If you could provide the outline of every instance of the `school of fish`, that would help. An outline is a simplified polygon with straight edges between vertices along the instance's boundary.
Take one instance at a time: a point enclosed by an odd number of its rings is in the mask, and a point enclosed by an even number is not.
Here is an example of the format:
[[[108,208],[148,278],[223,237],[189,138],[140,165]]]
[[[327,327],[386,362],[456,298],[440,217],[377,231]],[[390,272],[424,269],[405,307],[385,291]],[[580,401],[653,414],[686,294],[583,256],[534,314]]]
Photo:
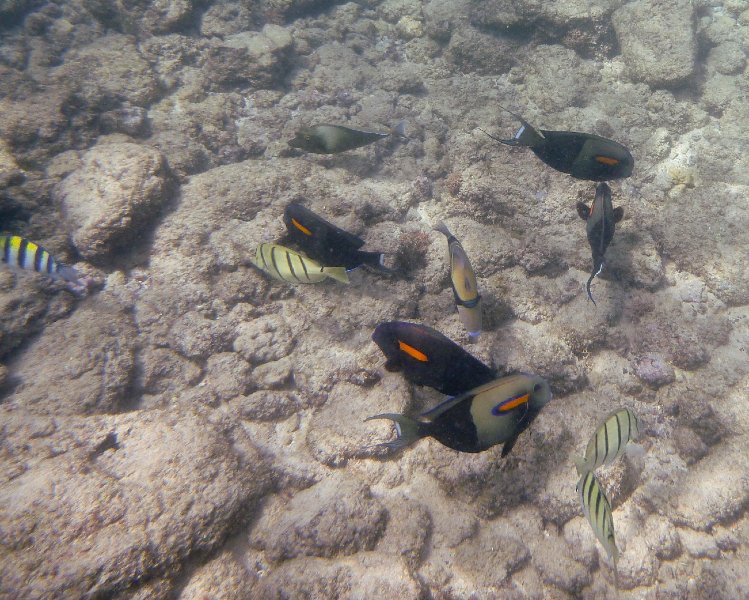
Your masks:
[[[552,388],[542,376],[523,372],[499,376],[498,370],[486,365],[436,330],[415,322],[381,322],[371,336],[386,357],[385,370],[399,372],[412,384],[431,387],[447,397],[434,407],[416,416],[391,413],[372,415],[365,420],[384,419],[394,422],[396,437],[377,446],[388,451],[401,450],[427,436],[456,451],[474,453],[502,444],[501,457],[510,453],[517,440],[552,399]],[[612,206],[611,190],[606,181],[630,176],[635,162],[626,147],[614,141],[592,134],[564,131],[536,130],[520,116],[513,114],[522,124],[512,139],[501,139],[484,132],[498,143],[514,147],[527,147],[545,164],[574,178],[598,182],[591,207],[579,202],[576,211],[586,222],[587,238],[592,251],[593,269],[586,285],[588,298],[595,304],[590,289],[591,282],[604,268],[604,255],[613,238],[616,224],[623,218],[623,210]],[[288,232],[283,244],[260,242],[250,263],[276,281],[291,284],[314,284],[329,280],[349,284],[349,272],[362,266],[389,277],[398,274],[385,265],[383,252],[361,250],[365,241],[328,221],[295,201],[287,206],[282,217]],[[626,407],[609,414],[588,443],[583,457],[575,461],[579,477],[577,487],[583,513],[614,565],[615,582],[618,553],[615,539],[612,507],[594,471],[621,456],[629,442],[638,439],[642,427],[636,415]],[[447,240],[447,269],[458,316],[471,342],[481,334],[483,324],[481,297],[476,273],[463,246],[442,221],[433,225]],[[289,143],[290,148],[318,154],[333,154],[354,149],[391,137],[407,140],[403,122],[386,132],[365,131],[334,124],[320,124],[300,129]],[[11,267],[36,272],[67,284],[75,294],[88,288],[88,281],[74,269],[59,262],[43,247],[19,235],[1,235],[2,260]]]

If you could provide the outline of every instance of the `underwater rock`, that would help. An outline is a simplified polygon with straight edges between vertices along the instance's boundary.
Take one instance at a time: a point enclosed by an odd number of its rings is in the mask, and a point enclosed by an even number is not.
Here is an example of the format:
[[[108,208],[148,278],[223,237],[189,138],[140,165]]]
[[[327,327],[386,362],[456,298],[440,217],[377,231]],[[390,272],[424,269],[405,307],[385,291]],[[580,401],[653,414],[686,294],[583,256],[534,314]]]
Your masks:
[[[52,82],[62,89],[69,89],[74,93],[78,103],[89,109],[113,109],[123,102],[128,102],[134,106],[147,106],[157,98],[159,90],[155,75],[149,64],[139,52],[132,37],[119,34],[111,34],[97,39],[92,43],[81,48],[72,49],[65,54],[63,64],[51,70],[50,75]],[[69,107],[65,112],[71,112]]]
[[[64,212],[74,230],[73,241],[80,254],[90,260],[103,260],[119,249],[131,246],[144,238],[144,232],[169,196],[170,182],[164,157],[155,149],[130,143],[99,144],[83,155],[83,165],[63,180],[56,193],[62,203]]]
[[[281,600],[285,598],[420,598],[425,597],[425,592],[418,578],[413,575],[404,561],[376,552],[363,552],[345,559],[299,558],[282,563],[274,568],[261,580],[256,588],[256,597],[271,600]]]
[[[387,528],[375,547],[377,551],[403,558],[413,570],[420,564],[431,539],[432,529],[432,517],[427,507],[406,497],[398,497],[386,503],[388,514]]]
[[[0,139],[0,189],[4,188],[10,185],[20,183],[24,177],[23,172],[20,168],[15,159],[8,144],[4,140]]]
[[[262,389],[247,395],[239,396],[235,401],[240,418],[256,421],[273,421],[282,420],[295,414],[300,408],[301,401],[294,392],[279,390]]]
[[[452,35],[449,44],[445,52],[445,59],[460,73],[474,72],[480,75],[499,75],[508,71],[515,64],[511,57],[515,49],[509,42],[500,37],[487,34],[468,26],[459,27]]]
[[[139,373],[138,387],[147,393],[152,394],[177,392],[198,382],[202,375],[202,369],[196,364],[170,349],[148,346],[138,353]]]
[[[223,320],[211,319],[206,318],[196,311],[190,311],[178,318],[173,324],[170,330],[170,344],[182,355],[190,359],[207,358],[211,355],[227,350],[231,347],[231,325]]]
[[[226,550],[199,567],[189,577],[186,584],[180,591],[177,597],[181,600],[192,600],[221,599],[258,597],[253,592],[256,578],[251,575],[246,565],[240,562],[232,550]]]
[[[124,0],[86,0],[85,5],[104,25],[113,29],[134,33],[143,33],[162,34],[180,30],[190,23],[196,2],[192,0],[143,0],[139,2],[128,2]]]
[[[681,85],[694,74],[697,49],[697,42],[694,27],[694,4],[686,0],[638,0],[627,4],[614,13],[613,22],[621,49],[622,55],[632,78],[636,81],[642,81],[654,87],[671,87]],[[668,35],[663,35],[663,31],[668,31]]]
[[[207,360],[203,382],[206,386],[213,390],[219,400],[224,401],[246,394],[252,386],[252,370],[250,364],[235,352],[221,352],[210,356]]]
[[[271,472],[250,440],[237,438],[245,433],[235,430],[233,440],[204,418],[172,407],[167,411],[153,410],[107,417],[56,419],[58,429],[29,438],[25,424],[30,417],[23,410],[3,409],[6,441],[1,461],[5,463],[15,455],[30,466],[27,471],[0,486],[0,520],[3,524],[4,551],[0,557],[0,590],[27,597],[108,597],[175,568],[193,554],[208,554],[244,522],[249,512],[272,484]]]
[[[221,44],[210,47],[205,54],[202,72],[208,87],[218,88],[230,86],[249,85],[253,88],[272,88],[282,83],[287,75],[291,65],[289,61],[293,46],[290,30],[277,25],[268,24],[263,27],[262,32],[243,32],[226,36]]]
[[[203,36],[208,37],[215,36],[223,38],[227,36],[251,29],[254,18],[253,12],[258,6],[253,2],[236,2],[229,1],[211,5],[203,14],[200,21],[200,31]]]
[[[103,302],[81,306],[66,319],[61,319],[47,325],[40,336],[10,363],[10,372],[19,381],[10,400],[11,404],[39,414],[58,415],[109,413],[122,410],[128,399],[135,371],[134,347],[137,336],[131,315],[119,305]],[[59,358],[51,361],[51,355]]]
[[[352,554],[364,550],[372,550],[385,529],[387,512],[380,502],[372,496],[369,487],[353,478],[333,474],[321,482],[296,494],[289,502],[285,500],[268,503],[250,535],[250,544],[264,550],[267,557],[275,562],[303,556],[329,557]]]
[[[542,536],[533,536],[534,539],[542,538],[541,543],[531,544],[531,563],[539,572],[544,582],[575,596],[579,596],[583,588],[591,583],[592,577],[590,565],[578,561],[574,556],[574,549],[563,536],[555,534],[552,528],[544,531]]]
[[[295,344],[291,329],[282,316],[278,314],[270,313],[249,321],[241,323],[237,328],[233,345],[233,349],[237,352],[246,360],[255,364],[260,364],[278,360],[289,355]]]
[[[640,380],[656,388],[673,382],[675,378],[675,373],[673,368],[664,358],[662,354],[658,353],[647,353],[634,361],[634,367],[635,373]]]

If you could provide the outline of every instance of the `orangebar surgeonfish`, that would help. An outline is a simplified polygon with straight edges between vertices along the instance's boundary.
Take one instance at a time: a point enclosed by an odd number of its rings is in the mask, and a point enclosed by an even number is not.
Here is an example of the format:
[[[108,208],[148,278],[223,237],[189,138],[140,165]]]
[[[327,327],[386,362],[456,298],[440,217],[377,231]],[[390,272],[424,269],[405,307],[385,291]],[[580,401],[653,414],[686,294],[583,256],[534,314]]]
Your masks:
[[[2,251],[2,260],[8,265],[45,274],[53,279],[62,280],[73,284],[72,291],[80,291],[86,287],[86,282],[82,281],[77,271],[71,267],[62,264],[55,260],[46,249],[27,239],[14,235],[0,235],[0,247]]]
[[[401,371],[406,379],[412,383],[431,387],[442,393],[453,396],[482,385],[496,379],[496,372],[438,331],[420,324],[394,321],[381,323],[374,330],[372,338],[386,357],[385,369],[392,372]]]
[[[604,181],[629,177],[633,171],[634,160],[628,149],[622,144],[594,134],[566,131],[536,130],[517,114],[507,111],[521,122],[521,126],[512,139],[500,139],[482,130],[481,131],[496,141],[505,145],[529,147],[539,159],[556,170],[569,174],[575,178],[596,181]]]
[[[345,267],[339,266],[332,267],[324,266],[305,256],[282,246],[270,243],[263,243],[257,249],[255,258],[251,261],[255,266],[277,280],[289,283],[317,283],[329,278],[345,283],[350,283]]]
[[[450,270],[450,279],[459,316],[463,325],[467,330],[471,339],[475,340],[480,335],[482,327],[482,318],[481,297],[479,293],[475,274],[467,255],[460,243],[452,234],[443,222],[439,222],[435,229],[447,236]]]
[[[422,414],[420,419],[392,413],[375,415],[365,420],[388,419],[395,422],[397,436],[395,440],[379,445],[393,450],[403,448],[426,436],[431,436],[446,446],[459,451],[475,453],[480,452],[500,443],[504,444],[501,456],[506,456],[511,450],[520,434],[526,429],[552,397],[549,385],[543,378],[531,375],[517,374],[495,380],[446,400],[434,408]]]
[[[360,238],[334,225],[298,203],[291,203],[286,208],[284,214],[284,222],[287,228],[290,238],[314,259],[324,264],[342,265],[349,271],[363,265],[385,272],[390,272],[383,264],[383,254],[378,252],[370,252],[359,250],[366,243]]]
[[[289,146],[312,153],[321,154],[333,154],[361,147],[392,135],[405,138],[405,123],[401,122],[389,132],[374,132],[354,129],[339,125],[323,124],[303,128],[297,131],[294,138],[288,142]]]
[[[604,269],[604,255],[613,238],[615,231],[615,226],[623,217],[623,211],[621,207],[613,208],[612,204],[610,187],[604,182],[597,185],[595,198],[590,208],[582,202],[577,203],[577,210],[580,217],[586,221],[587,236],[592,252],[593,266],[591,274],[586,284],[586,288],[589,299],[595,304],[590,288],[592,281]]]

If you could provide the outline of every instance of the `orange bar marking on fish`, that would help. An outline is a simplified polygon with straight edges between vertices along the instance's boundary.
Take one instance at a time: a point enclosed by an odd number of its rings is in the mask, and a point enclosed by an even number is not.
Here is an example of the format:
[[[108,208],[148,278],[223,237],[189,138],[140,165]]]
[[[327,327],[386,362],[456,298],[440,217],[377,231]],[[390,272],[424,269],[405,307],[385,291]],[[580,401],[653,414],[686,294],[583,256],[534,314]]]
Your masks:
[[[401,350],[413,358],[419,361],[424,362],[428,361],[427,355],[413,347],[399,340],[398,342],[400,350]]]
[[[310,236],[312,236],[312,231],[305,227],[293,218],[291,220],[293,225],[298,229],[304,234]]]
[[[511,410],[529,401],[529,394],[526,394],[510,399],[498,407],[500,412],[506,412]]]
[[[599,155],[595,156],[595,160],[600,163],[610,166],[614,166],[619,164],[620,160],[605,156]]]

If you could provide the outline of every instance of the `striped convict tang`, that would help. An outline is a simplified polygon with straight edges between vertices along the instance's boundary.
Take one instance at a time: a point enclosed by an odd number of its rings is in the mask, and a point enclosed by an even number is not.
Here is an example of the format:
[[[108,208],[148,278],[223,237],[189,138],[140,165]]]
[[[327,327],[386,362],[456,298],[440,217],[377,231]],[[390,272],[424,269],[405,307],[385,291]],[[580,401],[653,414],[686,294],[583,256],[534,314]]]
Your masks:
[[[255,266],[277,280],[293,284],[302,283],[317,283],[329,278],[345,283],[350,282],[345,267],[331,267],[323,266],[313,260],[286,247],[270,243],[265,243],[258,246],[255,257],[252,262]]]
[[[592,471],[602,465],[606,465],[611,463],[624,452],[627,444],[630,440],[638,440],[640,432],[640,425],[638,417],[628,408],[620,408],[608,414],[603,423],[599,426],[587,445],[584,457],[575,460],[577,470],[579,475]]]
[[[2,260],[9,265],[46,274],[54,279],[60,279],[79,284],[79,275],[72,267],[66,266],[56,261],[45,248],[25,238],[14,235],[0,235],[0,249],[2,249]]]
[[[579,480],[576,489],[579,494],[584,514],[591,525],[597,538],[602,544],[613,564],[616,588],[618,588],[618,575],[617,570],[618,550],[616,546],[612,512],[610,504],[600,484],[592,471],[587,471]]]

